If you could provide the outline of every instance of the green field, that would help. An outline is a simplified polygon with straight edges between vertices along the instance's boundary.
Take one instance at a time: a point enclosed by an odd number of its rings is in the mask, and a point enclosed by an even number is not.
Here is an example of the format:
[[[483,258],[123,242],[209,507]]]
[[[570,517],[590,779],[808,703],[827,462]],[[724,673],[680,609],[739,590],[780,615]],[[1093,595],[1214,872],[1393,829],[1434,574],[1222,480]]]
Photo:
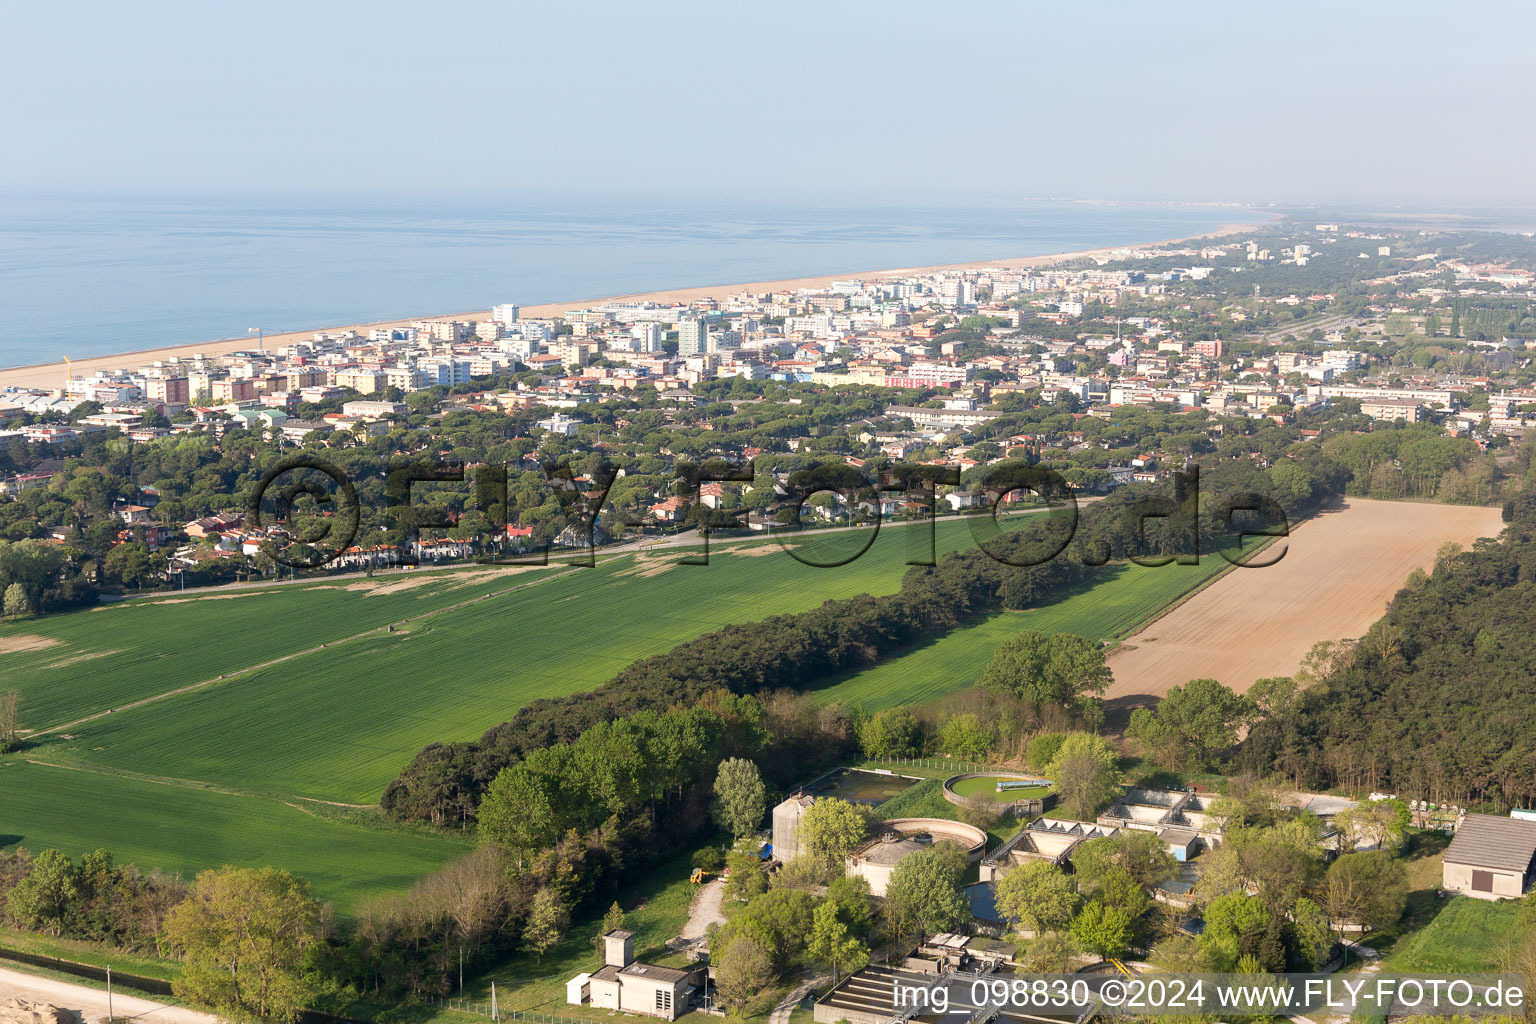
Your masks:
[[[473,738],[535,697],[565,694],[598,686],[630,662],[722,626],[812,608],[826,599],[897,590],[909,552],[902,538],[881,538],[866,556],[846,566],[825,569],[805,566],[771,544],[736,553],[715,552],[708,566],[678,565],[679,555],[617,557],[595,568],[569,571],[532,586],[418,621],[403,630],[370,633],[162,700],[83,723],[43,744],[47,758],[211,783],[230,789],[369,804],[417,749],[434,740]],[[197,660],[194,649],[169,656],[180,662]],[[173,632],[173,624],[162,607],[161,631]],[[82,614],[107,621],[121,611]],[[289,597],[281,592],[258,599],[277,603]],[[24,704],[24,725],[34,724],[29,704]],[[153,740],[155,755],[146,758],[143,744]],[[176,606],[175,618],[194,607]]]
[[[1091,588],[1050,605],[1021,612],[999,612],[867,670],[848,675],[817,692],[822,699],[864,704],[867,709],[880,710],[898,705],[930,701],[975,684],[998,646],[1021,630],[1068,631],[1094,639],[1122,637],[1193,588],[1209,580],[1229,565],[1218,556],[1207,556],[1195,567],[1172,564],[1155,568],[1129,564],[1108,568],[1106,577]]]
[[[806,566],[770,542],[715,550],[708,566],[681,565],[682,551],[610,556],[595,568],[509,571],[486,567],[314,583],[132,602],[0,627],[7,679],[21,684],[23,728],[42,731],[22,754],[0,759],[0,845],[59,846],[76,853],[102,845],[143,866],[184,870],[223,862],[270,863],[310,875],[320,895],[349,904],[361,888],[393,888],[446,858],[458,848],[367,824],[304,813],[316,800],[372,806],[388,781],[426,742],[475,738],[532,699],[599,686],[630,662],[722,626],[811,608],[828,599],[895,592],[927,531],[910,527],[883,530],[866,555],[837,569]],[[952,692],[972,684],[997,644],[1017,628],[1068,629],[1095,637],[1122,633],[1225,565],[1219,558],[1200,567],[1122,568],[1091,590],[1036,612],[998,615],[821,692],[878,708]],[[940,553],[971,543],[970,523],[949,521],[937,527]],[[842,530],[815,541],[822,548],[863,544],[868,534]],[[22,757],[83,770],[17,764]],[[167,695],[132,708],[125,703]]]
[[[414,881],[470,847],[470,840],[449,833],[428,835],[422,830],[362,825],[338,811],[264,799],[21,761],[13,758],[0,763],[0,844],[37,850],[55,846],[75,856],[106,845],[121,862],[180,873],[189,880],[199,869],[227,864],[280,866],[307,878],[318,895],[345,910],[371,896],[407,888]]]
[[[374,578],[235,589],[209,594],[168,595],[137,599],[32,621],[0,625],[0,650],[9,684],[18,686],[23,696],[23,726],[36,729],[52,726],[383,626],[552,576],[559,569],[478,567],[451,571],[392,572]]]
[[[1033,786],[1006,790],[1001,792],[997,790],[998,777],[983,777],[962,780],[951,787],[955,795],[964,798],[982,797],[997,803],[1010,803],[1025,799],[1041,799],[1050,792],[1050,788],[1045,786]]]

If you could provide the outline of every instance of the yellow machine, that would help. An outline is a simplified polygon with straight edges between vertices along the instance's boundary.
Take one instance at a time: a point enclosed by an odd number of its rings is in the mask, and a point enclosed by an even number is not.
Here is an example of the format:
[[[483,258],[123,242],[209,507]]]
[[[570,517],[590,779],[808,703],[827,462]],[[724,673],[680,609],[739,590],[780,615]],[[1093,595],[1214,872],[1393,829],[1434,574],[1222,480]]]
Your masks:
[[[694,868],[689,880],[692,884],[697,885],[703,883],[708,877],[709,873],[700,868]]]

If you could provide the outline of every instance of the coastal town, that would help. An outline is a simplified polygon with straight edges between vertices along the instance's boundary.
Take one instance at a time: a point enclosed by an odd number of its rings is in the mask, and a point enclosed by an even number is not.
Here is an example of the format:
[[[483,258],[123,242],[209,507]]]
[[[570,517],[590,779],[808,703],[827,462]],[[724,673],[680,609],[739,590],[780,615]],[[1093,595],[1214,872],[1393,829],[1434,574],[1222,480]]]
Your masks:
[[[0,241],[0,1024],[1360,1024],[1534,1024],[1536,1001],[1536,208],[1530,199],[1533,4],[999,4],[940,12],[930,5],[290,4],[12,4]]]
[[[119,983],[276,1019],[309,1008],[366,1018],[403,1003],[455,1022],[528,1012],[571,1023],[620,1015],[862,1024],[1085,1021],[1109,1015],[1113,984],[1142,974],[1421,971],[1436,951],[1465,941],[1468,970],[1518,963],[1536,872],[1536,777],[1527,740],[1501,750],[1462,709],[1467,674],[1520,707],[1526,683],[1502,627],[1503,585],[1536,530],[1531,430],[1536,411],[1535,257],[1525,240],[1288,222],[1232,235],[1004,265],[851,276],[759,292],[581,303],[537,316],[507,302],[483,314],[310,334],[213,353],[178,350],[0,393],[0,653],[26,686],[0,699],[0,773],[34,777],[9,821],[29,844],[0,855],[0,959],[18,942],[87,980],[110,959]],[[105,847],[75,865],[54,821],[77,777],[114,792],[86,826],[109,842],[122,812],[152,814],[155,869],[210,840],[184,802],[217,791],[258,816],[266,805],[344,808],[271,831],[235,826],[258,863],[300,864],[305,877],[190,859],[197,880],[116,864]],[[217,884],[283,901],[307,944],[267,958],[294,979],[287,1001],[246,1003],[194,965],[196,909]],[[1074,980],[1057,1008],[1019,1007],[974,988],[1043,972]],[[407,839],[432,851],[406,889],[373,891]],[[348,921],[324,935],[309,926],[311,881]],[[890,544],[854,567],[880,523],[908,526],[906,561]],[[1277,570],[1223,573],[1254,559],[1295,529]],[[1458,600],[1479,631],[1435,633]],[[1065,501],[1075,529],[1035,555]],[[709,563],[709,542],[729,568],[705,579],[674,567]],[[1378,687],[1413,716],[1356,706]],[[616,660],[586,647],[594,635],[626,648]],[[49,992],[23,979],[30,1014]],[[310,751],[295,770],[273,748]]]
[[[80,456],[111,437],[151,449],[185,437],[258,439],[278,450],[373,446],[406,454],[431,451],[458,414],[503,419],[510,461],[527,472],[575,452],[649,461],[607,499],[623,511],[602,520],[598,542],[698,525],[766,532],[799,523],[922,514],[907,494],[820,494],[805,508],[786,509],[788,472],[810,459],[840,461],[872,477],[883,466],[911,463],[958,470],[960,479],[940,489],[938,511],[958,514],[994,504],[975,483],[979,470],[1020,457],[1055,468],[1083,495],[1165,478],[1192,454],[1158,442],[1157,429],[1118,435],[1107,427],[1136,407],[1174,418],[1158,430],[1203,432],[1211,444],[1239,424],[1270,420],[1316,439],[1323,418],[1345,410],[1368,430],[1404,426],[1464,442],[1450,458],[1467,469],[1451,486],[1490,494],[1499,466],[1471,456],[1517,448],[1536,408],[1529,334],[1533,269],[1514,260],[1465,255],[1436,237],[1392,235],[1322,223],[1170,246],[1126,248],[1017,269],[979,267],[886,277],[850,277],[811,287],[672,302],[597,302],[536,318],[505,302],[478,319],[439,319],[371,329],[313,333],[308,339],[208,356],[196,352],[60,379],[56,388],[8,386],[0,393],[0,493],[42,510],[41,494],[67,486]],[[274,539],[233,503],[172,501],[154,485],[118,486],[103,507],[119,527],[109,541],[148,550],[159,563],[135,560],[134,586],[184,584],[211,560],[251,561]],[[501,549],[593,542],[548,511],[548,496],[489,526],[480,520],[404,541],[393,533],[330,555],[331,570],[483,555],[490,532]],[[750,462],[778,477],[754,499],[753,484],[707,483],[695,493],[677,489],[666,465],[711,458]],[[11,541],[43,536],[66,546],[80,543],[80,516],[46,511],[1,531]],[[1019,424],[1025,409],[1057,411],[1063,418]],[[465,494],[447,510],[454,527],[469,504]],[[1387,490],[1415,488],[1412,467]],[[859,396],[834,408],[821,406],[838,393]],[[482,465],[487,453],[468,450],[467,465]]]

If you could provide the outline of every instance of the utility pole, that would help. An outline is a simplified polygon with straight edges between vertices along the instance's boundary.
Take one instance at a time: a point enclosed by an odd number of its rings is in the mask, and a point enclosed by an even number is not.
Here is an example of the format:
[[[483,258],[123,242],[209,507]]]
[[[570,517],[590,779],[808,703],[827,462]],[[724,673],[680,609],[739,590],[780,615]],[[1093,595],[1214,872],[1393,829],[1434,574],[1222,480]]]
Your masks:
[[[463,993],[463,956],[462,943],[459,946],[459,992],[461,1000]]]
[[[113,1017],[111,981],[111,969],[109,966],[106,970],[107,993],[109,1004],[108,1022],[111,1024]]]

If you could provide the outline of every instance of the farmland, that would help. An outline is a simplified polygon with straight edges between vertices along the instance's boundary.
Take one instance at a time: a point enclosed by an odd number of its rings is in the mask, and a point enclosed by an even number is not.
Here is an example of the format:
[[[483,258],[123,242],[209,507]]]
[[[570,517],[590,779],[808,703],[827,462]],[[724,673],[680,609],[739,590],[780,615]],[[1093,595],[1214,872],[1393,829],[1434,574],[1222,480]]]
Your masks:
[[[0,628],[0,645],[9,678],[22,691],[25,727],[44,728],[232,672],[262,662],[548,577],[559,570],[527,567],[488,567],[450,572],[395,573],[373,579],[229,589],[218,593],[144,598]]]
[[[23,725],[40,733],[23,753],[0,762],[0,801],[17,809],[0,844],[58,845],[76,854],[104,844],[144,866],[186,870],[228,860],[271,863],[311,875],[320,894],[346,905],[361,887],[389,889],[454,854],[454,842],[393,832],[361,807],[342,817],[323,802],[370,806],[401,765],[429,741],[473,738],[532,699],[599,686],[628,663],[722,626],[815,607],[826,599],[896,591],[925,530],[884,530],[864,556],[837,568],[806,567],[772,542],[716,547],[707,566],[680,565],[681,551],[611,555],[594,568],[500,569],[486,567],[133,602],[0,628],[23,687]],[[1096,586],[1041,609],[996,615],[819,691],[822,698],[858,701],[873,709],[942,696],[973,684],[997,645],[1018,629],[1069,630],[1096,638],[1122,636],[1227,566],[1209,556],[1197,566],[1114,566]],[[938,526],[939,552],[971,542],[969,523],[949,521]],[[861,545],[860,533],[818,540],[819,547]],[[414,854],[384,855],[408,842],[420,844]]]
[[[1116,678],[1106,696],[1142,702],[1194,677],[1212,677],[1242,692],[1259,678],[1292,674],[1314,642],[1361,636],[1379,616],[1414,568],[1431,568],[1438,548],[1449,540],[1468,547],[1476,538],[1495,535],[1503,528],[1499,509],[1349,498],[1340,509],[1324,511],[1298,528],[1283,559],[1268,568],[1238,569],[1129,638],[1109,659]]]
[[[1021,612],[999,612],[865,671],[854,673],[817,692],[822,699],[860,703],[874,711],[902,704],[930,701],[974,685],[997,647],[1020,630],[1069,631],[1095,639],[1119,636],[1132,630],[1192,588],[1220,573],[1229,563],[1218,557],[1205,557],[1195,566],[1172,564],[1153,568],[1130,564],[1110,567],[1101,583],[1050,605]]]
[[[427,741],[475,737],[532,698],[598,686],[629,662],[724,625],[812,607],[830,598],[897,590],[921,529],[883,531],[865,556],[833,570],[804,566],[771,542],[716,549],[707,567],[678,565],[685,552],[620,555],[589,569],[464,569],[150,599],[0,627],[7,676],[23,689],[22,725],[35,733],[27,750],[0,760],[0,801],[8,810],[0,846],[60,847],[76,855],[103,844],[145,868],[190,869],[224,862],[269,863],[308,874],[322,896],[346,905],[362,889],[392,889],[454,854],[460,845],[374,826],[360,809],[345,821],[314,800],[371,805],[398,768]],[[937,534],[940,552],[970,541],[968,523],[944,523]],[[819,543],[864,543],[853,534]]]
[[[590,569],[568,571],[531,587],[463,606],[392,631],[372,632],[158,701],[80,724],[44,744],[48,757],[256,792],[350,802],[372,802],[405,760],[430,740],[473,738],[535,697],[568,693],[600,685],[631,661],[724,625],[812,607],[829,598],[897,589],[908,553],[904,540],[878,541],[865,558],[832,570],[805,566],[771,544],[712,554],[710,566],[679,566],[676,556],[624,555]],[[157,753],[146,760],[142,745],[152,738]],[[196,647],[181,656],[195,661]],[[946,536],[969,536],[952,528]]]
[[[0,784],[5,810],[0,839],[6,846],[24,845],[34,851],[53,846],[77,855],[103,845],[113,850],[119,861],[191,876],[199,869],[226,864],[253,866],[276,864],[307,878],[319,896],[345,910],[372,895],[406,888],[417,878],[468,848],[468,840],[455,836],[370,827],[333,808],[307,809],[298,802],[289,803],[11,759],[0,763]]]

